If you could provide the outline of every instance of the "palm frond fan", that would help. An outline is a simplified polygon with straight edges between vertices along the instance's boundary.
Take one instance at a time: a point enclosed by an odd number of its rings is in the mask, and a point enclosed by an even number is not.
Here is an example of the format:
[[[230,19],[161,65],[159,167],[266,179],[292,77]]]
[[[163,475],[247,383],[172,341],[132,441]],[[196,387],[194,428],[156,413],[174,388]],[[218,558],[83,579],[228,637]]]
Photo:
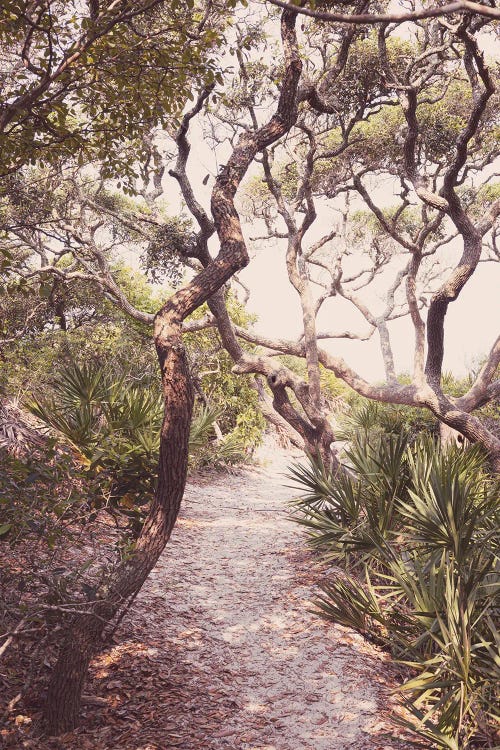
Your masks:
[[[38,428],[33,417],[24,410],[20,408],[16,401],[11,399],[0,399],[0,449],[3,449],[16,456],[42,446],[45,441],[44,436]]]

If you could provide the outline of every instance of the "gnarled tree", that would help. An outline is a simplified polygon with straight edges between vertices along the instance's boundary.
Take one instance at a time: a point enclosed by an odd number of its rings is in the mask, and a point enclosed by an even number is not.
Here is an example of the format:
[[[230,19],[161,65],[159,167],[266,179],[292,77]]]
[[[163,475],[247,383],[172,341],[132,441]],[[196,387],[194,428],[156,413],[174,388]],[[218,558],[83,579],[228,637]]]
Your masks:
[[[285,240],[287,274],[300,300],[304,331],[297,341],[278,340],[241,331],[238,335],[273,352],[303,357],[307,365],[307,383],[296,384],[284,367],[277,375],[270,356],[253,359],[235,354],[235,371],[264,373],[275,392],[274,406],[305,438],[310,449],[313,442],[330,444],[333,436],[321,396],[319,364],[330,370],[361,395],[379,401],[429,409],[438,420],[484,446],[496,470],[500,470],[500,441],[472,411],[499,396],[500,339],[494,342],[484,364],[466,393],[456,398],[443,387],[444,321],[449,304],[456,300],[482,260],[493,259],[500,206],[493,165],[498,155],[498,102],[493,84],[495,61],[486,62],[480,48],[487,34],[487,21],[478,17],[457,15],[447,22],[439,19],[422,22],[413,30],[398,35],[398,25],[382,24],[376,33],[361,29],[312,26],[308,33],[310,71],[299,92],[301,103],[298,119],[284,149],[277,145],[263,153],[261,187],[255,181],[248,192],[249,212],[259,211],[266,230],[257,242]],[[378,333],[386,378],[385,383],[369,383],[320,342],[325,339],[368,337]],[[398,381],[391,342],[391,320],[407,315],[415,339],[413,373],[410,384]],[[319,330],[317,320],[333,314],[335,301],[351,304],[365,320],[366,332]],[[289,403],[285,390],[294,389],[303,408],[299,413]],[[339,212],[340,221],[325,225],[325,205]],[[390,186],[390,203],[376,186],[382,178]],[[385,289],[383,305],[370,291]],[[253,102],[249,102],[249,122],[255,121]],[[247,74],[243,64],[241,72],[244,87]]]
[[[297,51],[294,27],[296,14],[292,11],[284,11],[282,21],[282,36],[285,55],[285,73],[276,112],[266,124],[255,132],[241,135],[228,162],[218,175],[212,195],[212,212],[220,243],[220,251],[193,280],[176,292],[156,315],[154,322],[154,338],[160,364],[165,402],[165,416],[161,432],[158,489],[149,514],[131,557],[119,567],[106,586],[89,605],[89,614],[77,617],[66,634],[59,659],[53,671],[47,700],[46,717],[51,732],[59,732],[74,728],[78,719],[80,695],[90,659],[98,644],[104,625],[112,619],[123,604],[141,587],[168,540],[177,517],[186,479],[188,441],[193,401],[193,387],[182,339],[182,321],[194,310],[207,300],[240,268],[249,261],[234,203],[235,193],[248,167],[255,155],[289,130],[296,117],[296,93],[301,71],[301,63]]]
[[[497,466],[500,462],[500,443],[470,412],[500,391],[494,374],[500,359],[500,341],[495,345],[471,389],[459,400],[443,393],[441,372],[444,315],[479,263],[484,237],[493,229],[499,206],[486,195],[490,210],[486,220],[477,220],[461,194],[472,171],[488,165],[496,153],[481,136],[487,117],[496,117],[491,76],[480,54],[477,39],[487,21],[469,12],[477,4],[461,1],[450,10],[450,21],[421,21],[413,34],[391,43],[398,29],[384,24],[373,38],[366,24],[385,20],[369,14],[368,2],[353,3],[352,25],[304,28],[310,51],[307,73],[301,80],[302,66],[295,35],[295,18],[303,8],[285,8],[280,24],[285,63],[263,80],[263,108],[254,105],[261,90],[238,45],[241,76],[245,90],[231,137],[232,148],[216,178],[211,197],[211,212],[203,208],[187,175],[188,127],[211,94],[208,80],[191,111],[184,116],[176,133],[177,159],[171,170],[198,229],[182,233],[179,251],[195,268],[195,275],[154,315],[132,306],[118,283],[98,242],[100,223],[87,220],[93,216],[113,216],[114,207],[104,196],[81,192],[80,216],[67,216],[63,206],[58,208],[56,241],[62,249],[47,262],[38,224],[30,231],[7,225],[7,231],[39,255],[39,267],[21,271],[39,277],[92,283],[133,317],[151,324],[161,370],[166,410],[161,434],[158,491],[135,549],[88,604],[88,613],[76,617],[67,631],[52,676],[46,708],[47,727],[55,733],[74,728],[78,719],[80,696],[87,668],[105,627],[141,587],[168,540],[176,519],[185,486],[193,388],[182,337],[189,314],[207,302],[223,343],[235,362],[235,371],[266,376],[277,415],[296,432],[298,442],[335,465],[335,437],[321,391],[320,364],[367,398],[428,408],[443,421],[484,444]],[[273,340],[238,328],[229,317],[221,289],[250,261],[235,203],[236,192],[256,156],[261,160],[266,202],[262,215],[266,236],[286,240],[286,266],[302,310],[304,334],[295,341]],[[365,317],[369,334],[379,332],[386,369],[386,383],[371,384],[318,342],[353,333],[318,329],[317,313],[341,296]],[[81,93],[78,75],[71,73],[73,41],[53,68],[30,71],[28,100],[12,110],[10,93],[6,101],[6,132],[14,137],[32,117],[52,146],[70,141],[62,113],[60,134],[53,140],[53,122],[35,111],[38,104],[50,105],[45,95],[65,98],[56,83]],[[446,153],[435,160],[421,126],[424,108],[446,100],[446,91],[455,79],[470,93],[470,102],[459,116]],[[391,357],[390,320],[407,313],[415,329],[415,372],[411,385],[399,383]],[[424,261],[444,246],[450,231],[463,239],[463,255],[443,285]],[[154,190],[160,189],[165,167],[153,142],[145,137],[137,153],[153,191],[144,198],[154,204]],[[157,214],[139,217],[130,212],[129,230],[152,242],[143,226],[150,222],[160,243],[175,250],[175,232],[168,233]],[[379,208],[372,181],[386,174],[395,182],[401,176],[401,204]],[[376,217],[369,237],[356,245],[352,209],[355,194]],[[382,312],[361,299],[362,290],[382,277],[389,283]],[[330,200],[345,213],[339,226],[328,226],[313,237],[324,203]],[[304,358],[308,379],[300,377],[275,357],[281,353]],[[21,59],[35,31],[47,35],[45,27],[35,24],[20,41]],[[81,27],[89,30],[118,4],[113,3]],[[78,38],[84,52],[98,39],[86,30]],[[13,167],[27,160],[28,148],[22,142]],[[257,354],[242,347],[242,339],[262,346]],[[365,251],[360,262],[349,265],[357,246]],[[211,237],[221,244],[215,257],[208,251]],[[430,297],[429,313],[425,322],[420,301]],[[260,380],[255,384],[268,408],[269,402]],[[18,111],[24,112],[12,133],[8,130]],[[69,266],[60,262],[69,249],[72,259]],[[84,102],[73,116],[85,118]],[[386,140],[378,143],[372,136],[386,132]],[[342,195],[350,196],[347,207],[337,201]],[[425,363],[425,326],[428,332],[427,359]],[[278,91],[269,80],[280,79]],[[234,121],[234,109],[224,123]]]

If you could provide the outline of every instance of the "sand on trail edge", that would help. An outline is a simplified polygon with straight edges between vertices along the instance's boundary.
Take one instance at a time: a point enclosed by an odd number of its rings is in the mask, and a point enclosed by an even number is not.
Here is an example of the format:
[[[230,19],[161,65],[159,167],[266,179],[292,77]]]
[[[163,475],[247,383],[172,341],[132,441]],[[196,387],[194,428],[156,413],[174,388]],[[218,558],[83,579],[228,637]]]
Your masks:
[[[311,612],[318,576],[314,560],[305,547],[303,531],[289,519],[287,503],[297,492],[285,486],[287,466],[298,457],[272,443],[259,453],[257,465],[205,477],[197,476],[187,487],[180,517],[168,546],[109,647],[94,660],[87,690],[101,705],[85,705],[81,729],[57,739],[47,740],[43,748],[67,750],[220,750],[384,750],[409,748],[389,716],[396,701],[389,693],[396,683],[387,655],[350,630],[323,621]],[[24,747],[41,747],[27,742]]]

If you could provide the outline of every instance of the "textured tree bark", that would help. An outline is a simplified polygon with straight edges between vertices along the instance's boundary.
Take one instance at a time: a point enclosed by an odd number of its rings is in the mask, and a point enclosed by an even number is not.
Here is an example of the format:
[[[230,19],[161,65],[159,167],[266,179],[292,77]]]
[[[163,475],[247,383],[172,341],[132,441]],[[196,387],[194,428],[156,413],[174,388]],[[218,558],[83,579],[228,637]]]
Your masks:
[[[461,434],[472,443],[480,443],[487,453],[492,468],[495,473],[500,473],[500,441],[477,417],[449,406],[445,406],[437,409],[430,407],[435,415],[451,429]]]
[[[445,447],[452,446],[456,446],[464,441],[463,435],[456,430],[449,426],[443,422],[439,422],[439,437],[441,446]]]
[[[299,433],[274,409],[272,400],[268,395],[265,390],[262,382],[258,376],[256,376],[252,385],[258,393],[260,410],[267,421],[275,427],[279,435],[282,435],[289,444],[293,445],[301,450],[305,450],[305,444],[303,439]]]
[[[131,558],[120,565],[113,576],[98,593],[95,601],[88,604],[88,614],[77,616],[67,631],[53,672],[46,699],[45,716],[47,730],[51,735],[73,730],[78,724],[81,695],[90,661],[101,640],[103,629],[119,611],[126,601],[139,590],[157,561],[169,538],[176,521],[184,490],[187,472],[188,445],[194,393],[180,330],[179,322],[168,326],[163,320],[162,337],[155,340],[162,373],[165,413],[161,434],[158,489],[150,512]],[[170,335],[167,339],[164,334],[168,328]]]
[[[99,646],[104,629],[131,597],[139,591],[167,543],[178,515],[187,476],[188,443],[194,396],[194,392],[182,338],[182,322],[188,315],[217,292],[234,273],[247,264],[249,259],[234,201],[237,189],[255,155],[286,133],[295,121],[297,113],[296,95],[302,67],[298,53],[295,31],[296,11],[285,10],[282,16],[281,33],[285,56],[285,73],[277,109],[270,121],[256,132],[242,134],[226,165],[218,175],[212,195],[212,214],[221,245],[219,254],[192,281],[175,293],[155,316],[154,337],[161,370],[165,406],[160,445],[158,488],[153,503],[133,553],[116,570],[88,606],[88,613],[76,617],[66,631],[48,690],[44,714],[47,729],[51,735],[73,730],[77,726],[83,685],[91,658]]]

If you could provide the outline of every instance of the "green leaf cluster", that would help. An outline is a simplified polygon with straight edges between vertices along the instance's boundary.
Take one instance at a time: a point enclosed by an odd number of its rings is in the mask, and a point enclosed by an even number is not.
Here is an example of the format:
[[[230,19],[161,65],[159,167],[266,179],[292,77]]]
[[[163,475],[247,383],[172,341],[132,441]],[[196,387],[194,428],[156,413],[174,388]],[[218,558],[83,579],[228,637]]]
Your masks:
[[[110,174],[119,175],[133,188],[135,173],[133,163],[121,153],[127,142],[153,126],[171,127],[196,88],[221,81],[219,58],[226,22],[237,2],[211,3],[168,0],[154,4],[142,1],[127,9],[127,3],[113,3],[94,20],[89,17],[86,3],[53,1],[37,7],[34,19],[32,3],[12,1],[3,3],[0,13],[0,38],[3,42],[4,70],[1,83],[2,97],[5,103],[17,102],[10,113],[7,126],[0,135],[0,157],[5,175],[27,163],[51,163],[63,156],[76,156],[81,166],[100,156]],[[30,63],[23,62],[22,53]]]
[[[44,445],[20,454],[0,446],[0,541],[13,545],[20,540],[32,540],[35,544],[43,539],[51,550],[64,539],[70,538],[75,530],[74,524],[76,518],[80,527],[91,520],[91,499],[95,488],[75,461],[70,451],[52,440],[47,440]]]
[[[182,280],[185,268],[184,261],[195,248],[196,238],[192,221],[186,218],[180,217],[165,217],[161,226],[154,232],[147,246],[142,263],[144,269],[154,282],[162,282],[166,280],[175,287]]]
[[[26,404],[30,411],[70,446],[76,459],[92,479],[99,479],[100,492],[94,499],[94,506],[129,518],[131,531],[136,534],[140,531],[145,509],[152,497],[155,488],[160,440],[160,429],[163,417],[163,399],[159,390],[136,383],[126,371],[117,376],[110,367],[106,369],[90,362],[81,366],[74,364],[60,370],[53,380],[50,393],[36,396]],[[204,447],[218,412],[212,409],[206,409],[201,411],[193,422],[191,434],[191,451]]]

